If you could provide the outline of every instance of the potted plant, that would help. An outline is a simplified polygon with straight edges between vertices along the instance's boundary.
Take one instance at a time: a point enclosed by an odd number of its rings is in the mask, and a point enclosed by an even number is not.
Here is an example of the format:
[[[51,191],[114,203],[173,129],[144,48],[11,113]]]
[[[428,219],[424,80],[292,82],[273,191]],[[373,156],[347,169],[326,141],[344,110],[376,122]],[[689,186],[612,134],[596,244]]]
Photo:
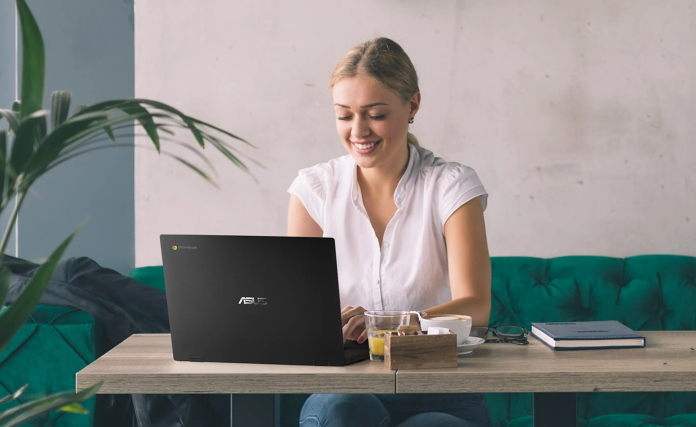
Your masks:
[[[181,129],[189,131],[199,146],[211,145],[242,170],[247,171],[247,167],[233,151],[227,140],[246,141],[224,130],[189,116],[169,105],[149,99],[124,99],[108,100],[89,106],[78,107],[70,114],[71,93],[63,91],[52,92],[50,110],[43,109],[45,65],[45,52],[41,32],[25,0],[16,0],[21,31],[22,59],[20,99],[9,109],[0,109],[0,124],[5,121],[8,128],[0,128],[0,214],[11,207],[10,219],[0,242],[0,251],[4,254],[18,214],[29,189],[44,173],[80,154],[116,144],[115,132],[125,128],[136,127],[141,129],[159,152],[161,142],[174,134],[174,130]],[[20,296],[0,314],[0,352],[4,349],[21,326],[26,322],[47,286],[49,278],[73,237],[73,232],[42,264]],[[96,393],[101,384],[97,384],[78,393],[68,391],[18,405],[0,412],[0,426],[17,426],[52,410],[85,412],[79,403]],[[9,287],[10,272],[6,265],[0,268],[0,309],[4,306]],[[182,157],[173,157],[204,178],[210,180],[206,172]],[[9,395],[0,398],[0,406],[19,398],[26,386]]]

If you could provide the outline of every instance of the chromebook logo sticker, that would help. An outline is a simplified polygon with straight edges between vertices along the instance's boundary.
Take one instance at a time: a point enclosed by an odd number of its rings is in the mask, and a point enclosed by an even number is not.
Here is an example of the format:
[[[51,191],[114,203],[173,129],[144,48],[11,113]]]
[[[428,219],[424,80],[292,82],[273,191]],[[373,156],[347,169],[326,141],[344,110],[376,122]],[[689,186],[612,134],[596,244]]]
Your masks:
[[[194,250],[198,249],[197,246],[178,245],[172,245],[171,247],[173,251],[180,250]]]

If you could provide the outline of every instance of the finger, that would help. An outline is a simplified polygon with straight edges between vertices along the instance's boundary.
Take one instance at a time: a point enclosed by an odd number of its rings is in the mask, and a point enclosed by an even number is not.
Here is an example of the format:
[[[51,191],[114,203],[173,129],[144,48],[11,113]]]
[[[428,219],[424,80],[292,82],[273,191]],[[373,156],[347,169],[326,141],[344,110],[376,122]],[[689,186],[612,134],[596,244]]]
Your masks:
[[[357,340],[360,334],[364,331],[365,327],[365,316],[361,313],[350,318],[346,323],[343,329],[344,340],[345,339]]]
[[[365,328],[356,341],[359,343],[364,343],[367,338],[367,331]]]
[[[361,315],[366,311],[363,307],[359,306],[357,307],[346,307],[343,311],[342,309],[341,317],[343,326],[344,325],[353,317],[358,316],[356,315]]]
[[[365,330],[364,328],[360,327],[348,330],[344,330],[344,340],[351,340],[356,341],[360,343],[364,342],[366,335],[365,336],[361,341],[360,338],[363,334]]]

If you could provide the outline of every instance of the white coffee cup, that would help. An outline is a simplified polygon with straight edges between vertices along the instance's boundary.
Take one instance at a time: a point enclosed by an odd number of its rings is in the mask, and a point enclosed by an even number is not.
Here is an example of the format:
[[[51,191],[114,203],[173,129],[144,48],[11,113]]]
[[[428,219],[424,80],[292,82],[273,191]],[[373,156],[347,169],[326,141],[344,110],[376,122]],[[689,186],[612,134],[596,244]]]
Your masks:
[[[420,321],[421,329],[426,332],[430,326],[445,328],[457,334],[457,345],[465,344],[470,334],[472,327],[472,318],[466,315],[450,314],[434,314],[421,317]]]

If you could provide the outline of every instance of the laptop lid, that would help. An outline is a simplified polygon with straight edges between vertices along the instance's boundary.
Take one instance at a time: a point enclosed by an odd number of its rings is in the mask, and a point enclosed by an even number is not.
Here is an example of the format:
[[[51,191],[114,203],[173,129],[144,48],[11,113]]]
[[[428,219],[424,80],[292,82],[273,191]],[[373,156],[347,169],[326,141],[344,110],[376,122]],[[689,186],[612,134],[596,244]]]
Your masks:
[[[344,355],[335,247],[333,238],[202,235],[161,235],[160,238],[174,360],[198,361],[340,366],[367,358],[367,348],[347,360]]]

